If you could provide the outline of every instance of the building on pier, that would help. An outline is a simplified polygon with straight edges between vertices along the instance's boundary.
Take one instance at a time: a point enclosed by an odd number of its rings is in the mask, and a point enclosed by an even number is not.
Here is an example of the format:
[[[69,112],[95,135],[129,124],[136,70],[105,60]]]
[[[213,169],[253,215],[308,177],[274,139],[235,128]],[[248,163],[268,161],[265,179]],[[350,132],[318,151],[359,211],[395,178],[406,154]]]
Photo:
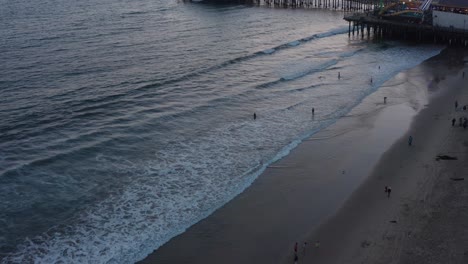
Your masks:
[[[468,23],[468,1],[464,0],[440,0],[432,2],[432,16],[433,26],[440,27],[455,29],[460,29],[465,31]]]

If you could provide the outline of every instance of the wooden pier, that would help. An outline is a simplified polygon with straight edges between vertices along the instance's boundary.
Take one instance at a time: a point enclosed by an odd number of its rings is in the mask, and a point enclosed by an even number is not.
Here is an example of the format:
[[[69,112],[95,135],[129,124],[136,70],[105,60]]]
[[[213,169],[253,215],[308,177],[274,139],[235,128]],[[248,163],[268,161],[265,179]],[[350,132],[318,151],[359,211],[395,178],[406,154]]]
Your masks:
[[[429,42],[453,45],[467,46],[468,42],[468,36],[467,31],[453,28],[446,28],[436,27],[429,24],[422,24],[409,21],[402,21],[388,20],[371,13],[359,13],[347,15],[343,18],[349,22],[349,28],[348,35],[358,36],[379,39],[383,39],[387,38],[396,39],[408,40],[420,42]]]
[[[322,8],[348,11],[371,10],[380,3],[380,0],[253,0],[259,4],[263,4],[268,6],[279,7],[307,8]],[[386,0],[382,1],[385,5],[395,2],[395,0]]]

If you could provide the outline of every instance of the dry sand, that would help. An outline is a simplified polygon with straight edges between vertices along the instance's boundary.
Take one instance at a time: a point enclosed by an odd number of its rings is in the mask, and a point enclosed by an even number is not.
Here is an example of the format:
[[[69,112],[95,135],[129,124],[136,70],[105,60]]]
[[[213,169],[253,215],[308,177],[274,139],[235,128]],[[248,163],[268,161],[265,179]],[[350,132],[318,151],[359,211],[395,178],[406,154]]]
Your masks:
[[[465,113],[454,111],[454,102],[457,98],[461,105],[468,104],[468,87],[462,87],[468,80],[462,78],[463,57],[456,51],[447,52],[417,67],[399,74],[376,92],[369,96],[346,117],[302,143],[287,156],[269,167],[246,191],[205,219],[191,227],[184,233],[175,237],[140,263],[293,263],[295,241],[299,242],[299,263],[466,263],[467,239],[468,212],[460,210],[468,206],[467,195],[468,174],[466,181],[451,181],[449,177],[463,177],[468,131],[458,127],[451,128],[451,119]],[[434,161],[437,154],[456,155],[457,161]],[[393,188],[391,197],[387,198],[384,192],[385,184]],[[410,133],[414,138],[413,146],[409,147],[406,141]],[[436,256],[443,259],[454,258],[454,262],[441,262]],[[301,252],[304,240],[308,242],[305,252]],[[320,240],[320,248],[314,248],[315,240]],[[388,97],[387,104],[383,104],[383,96]],[[444,232],[445,239],[438,232]]]

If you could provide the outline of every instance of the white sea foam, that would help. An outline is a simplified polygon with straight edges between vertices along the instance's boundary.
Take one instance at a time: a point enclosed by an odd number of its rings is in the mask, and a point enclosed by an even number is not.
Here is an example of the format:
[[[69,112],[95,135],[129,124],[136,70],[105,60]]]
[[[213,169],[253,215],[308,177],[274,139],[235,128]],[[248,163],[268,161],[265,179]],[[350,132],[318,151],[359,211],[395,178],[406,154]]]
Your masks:
[[[271,54],[275,52],[276,50],[272,48],[273,49],[269,49],[262,51],[264,54]]]
[[[300,41],[296,40],[296,41],[289,42],[288,45],[292,47],[300,45]]]

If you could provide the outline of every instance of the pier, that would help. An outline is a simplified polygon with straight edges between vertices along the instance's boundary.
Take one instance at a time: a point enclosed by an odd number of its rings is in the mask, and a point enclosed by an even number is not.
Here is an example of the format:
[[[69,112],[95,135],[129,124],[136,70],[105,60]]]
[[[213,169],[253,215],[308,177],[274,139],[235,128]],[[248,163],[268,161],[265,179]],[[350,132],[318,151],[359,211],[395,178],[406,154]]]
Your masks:
[[[381,2],[385,5],[395,2],[395,0],[386,0],[382,1],[378,0],[254,0],[255,3],[275,7],[282,7],[305,8],[322,8],[348,11],[371,10],[377,5]]]
[[[356,11],[361,10],[370,10],[380,1],[376,0],[264,0],[264,4],[269,6],[282,7],[288,7],[311,8],[323,8],[339,10],[344,10],[348,11],[352,10]],[[384,3],[389,3],[393,1],[388,0]]]
[[[361,38],[367,37],[370,38],[371,36],[376,39],[383,39],[387,38],[396,39],[408,40],[420,42],[430,42],[444,44],[463,46],[467,46],[468,42],[468,35],[466,30],[450,27],[440,27],[425,23],[415,23],[415,21],[395,20],[386,19],[370,13],[356,13],[354,14],[345,15],[344,19],[349,22],[348,36],[361,36]]]

